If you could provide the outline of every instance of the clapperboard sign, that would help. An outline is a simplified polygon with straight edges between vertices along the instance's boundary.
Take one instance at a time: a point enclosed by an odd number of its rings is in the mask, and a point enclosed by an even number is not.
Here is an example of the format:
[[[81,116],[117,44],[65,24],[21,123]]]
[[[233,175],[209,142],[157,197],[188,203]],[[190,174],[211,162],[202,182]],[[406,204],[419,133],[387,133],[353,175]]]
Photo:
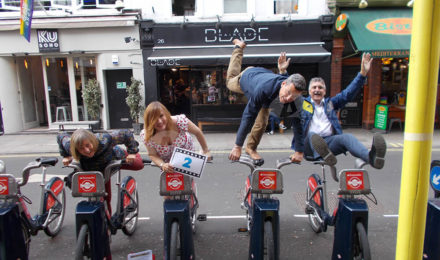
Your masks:
[[[170,163],[173,167],[175,172],[185,174],[194,177],[200,178],[204,169],[207,159],[205,155],[198,154],[194,152],[180,148],[175,147],[173,153]]]

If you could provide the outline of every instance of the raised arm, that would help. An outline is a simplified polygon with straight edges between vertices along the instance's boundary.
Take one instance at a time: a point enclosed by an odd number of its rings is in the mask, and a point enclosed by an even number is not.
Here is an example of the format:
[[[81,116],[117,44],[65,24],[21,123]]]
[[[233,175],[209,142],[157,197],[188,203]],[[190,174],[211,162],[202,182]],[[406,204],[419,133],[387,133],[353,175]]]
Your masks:
[[[362,58],[361,64],[361,68],[360,72],[364,77],[367,76],[368,73],[371,67],[371,64],[373,60],[370,53],[363,53]]]
[[[278,59],[278,69],[280,74],[285,74],[287,73],[287,69],[290,63],[291,58],[286,59],[286,52],[281,52],[280,57]]]

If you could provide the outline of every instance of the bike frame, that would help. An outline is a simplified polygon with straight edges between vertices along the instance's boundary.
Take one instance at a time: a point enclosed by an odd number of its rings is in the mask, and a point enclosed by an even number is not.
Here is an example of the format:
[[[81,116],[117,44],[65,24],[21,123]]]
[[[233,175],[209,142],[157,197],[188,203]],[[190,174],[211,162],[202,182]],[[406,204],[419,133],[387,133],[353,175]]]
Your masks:
[[[170,259],[171,226],[174,222],[178,223],[180,239],[182,244],[181,253],[181,259],[195,259],[195,254],[193,236],[193,231],[191,217],[198,205],[197,197],[193,189],[193,182],[191,177],[178,173],[163,173],[161,174],[160,187],[160,195],[166,197],[163,204],[164,212],[164,259]],[[192,202],[192,197],[195,201]]]
[[[53,177],[46,185],[46,172],[48,166],[53,166],[58,162],[57,158],[41,158],[31,162],[22,171],[23,179],[19,182],[12,174],[1,174],[0,178],[7,181],[8,185],[6,189],[7,195],[0,195],[0,225],[2,232],[0,232],[0,259],[28,259],[26,244],[31,241],[25,241],[23,234],[22,229],[24,226],[30,234],[35,235],[41,230],[47,227],[53,211],[52,207],[56,201],[60,203],[55,192],[62,192],[65,183],[58,177]],[[40,182],[41,190],[40,204],[39,213],[32,218],[25,202],[31,203],[30,200],[21,194],[20,187],[26,185],[32,169],[42,167],[42,181]],[[15,234],[12,236],[9,234]]]

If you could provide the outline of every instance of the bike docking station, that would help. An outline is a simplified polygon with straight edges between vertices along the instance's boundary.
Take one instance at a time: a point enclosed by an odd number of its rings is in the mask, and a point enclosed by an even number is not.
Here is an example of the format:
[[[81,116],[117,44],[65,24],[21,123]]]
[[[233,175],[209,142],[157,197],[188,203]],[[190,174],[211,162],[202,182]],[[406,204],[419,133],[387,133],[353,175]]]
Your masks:
[[[370,250],[367,233],[368,227],[368,205],[365,200],[355,196],[363,195],[377,205],[377,201],[371,191],[368,172],[361,167],[366,164],[364,163],[355,169],[345,169],[340,171],[337,176],[335,166],[329,166],[334,180],[339,183],[338,196],[338,204],[332,215],[329,214],[329,210],[327,202],[327,196],[325,172],[325,161],[314,161],[313,163],[321,166],[322,170],[322,178],[317,174],[310,175],[307,181],[306,208],[305,211],[309,216],[309,222],[314,232],[318,233],[327,231],[327,226],[334,226],[334,237],[332,255],[332,260],[345,259],[351,259],[359,257],[362,259],[371,259],[371,255]],[[373,195],[374,200],[367,195]]]
[[[22,180],[17,179],[11,174],[6,174],[4,163],[0,160],[0,259],[10,260],[17,259],[27,260],[31,240],[30,235],[36,236],[39,230],[43,230],[48,236],[55,237],[61,230],[65,212],[65,199],[64,182],[58,177],[53,177],[46,183],[46,173],[47,167],[55,166],[58,161],[57,157],[42,157],[28,163],[26,167],[22,170]],[[42,167],[42,178],[40,183],[41,191],[41,196],[39,212],[32,218],[26,204],[32,204],[31,200],[21,193],[20,188],[27,184],[32,170]]]
[[[193,177],[200,178],[208,158],[206,156],[183,149],[175,147],[170,162],[175,172],[161,172],[160,181],[160,195],[164,197],[163,207],[164,211],[164,259],[168,260],[183,259],[196,259],[195,255],[193,235],[195,232],[195,224],[197,214],[198,202],[195,184]],[[151,166],[158,166],[151,162]]]
[[[252,159],[247,156],[241,156],[237,162],[246,165],[250,168],[251,173],[247,178],[245,184],[246,193],[241,207],[246,210],[247,226],[247,230],[250,234],[249,251],[248,259],[279,259],[280,245],[280,228],[279,213],[280,203],[278,199],[271,196],[274,194],[283,194],[283,178],[280,169],[284,166],[292,163],[289,158],[277,162],[276,168],[257,168]],[[239,231],[245,231],[245,229],[240,228]]]
[[[74,168],[75,172],[72,177],[72,182],[71,189],[73,197],[80,197],[88,199],[80,201],[77,205],[75,215],[76,231],[77,241],[75,251],[75,259],[82,259],[85,257],[89,259],[102,259],[111,257],[110,240],[110,236],[116,233],[118,229],[121,229],[125,235],[130,236],[135,232],[138,219],[139,208],[137,186],[135,179],[130,176],[126,176],[121,182],[121,167],[125,162],[125,160],[114,160],[109,163],[104,170],[104,174],[98,171],[84,171],[75,163],[71,163],[68,167]],[[117,192],[117,206],[113,216],[107,206],[105,184],[110,181],[111,176],[116,173],[117,175],[116,187],[118,187]]]
[[[440,160],[433,160],[431,163],[430,180],[430,184],[434,192],[434,198],[428,200],[427,210],[427,214],[425,232],[424,246],[423,253],[423,259],[440,259],[440,248],[438,244],[440,240]]]

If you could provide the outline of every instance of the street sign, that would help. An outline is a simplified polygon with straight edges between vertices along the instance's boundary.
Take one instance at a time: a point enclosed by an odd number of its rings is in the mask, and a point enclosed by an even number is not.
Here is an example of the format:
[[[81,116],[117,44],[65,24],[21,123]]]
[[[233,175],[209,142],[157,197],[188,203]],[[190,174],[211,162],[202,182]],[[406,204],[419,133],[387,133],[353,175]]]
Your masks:
[[[440,190],[440,166],[435,166],[431,169],[430,178],[430,182],[431,186],[435,191],[439,192]]]

